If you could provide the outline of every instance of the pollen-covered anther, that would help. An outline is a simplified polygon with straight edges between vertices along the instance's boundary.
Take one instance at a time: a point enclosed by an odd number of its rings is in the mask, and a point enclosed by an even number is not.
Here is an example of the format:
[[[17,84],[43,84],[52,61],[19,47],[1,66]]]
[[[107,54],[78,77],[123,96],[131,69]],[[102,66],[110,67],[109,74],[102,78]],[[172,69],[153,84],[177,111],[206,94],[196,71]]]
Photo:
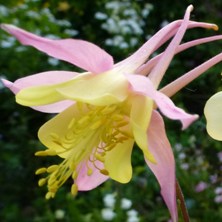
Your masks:
[[[104,162],[104,160],[105,160],[103,156],[97,153],[96,152],[95,157],[96,159],[102,162]]]
[[[72,179],[76,180],[75,179],[77,178],[78,174],[75,170],[72,174]]]
[[[71,194],[74,196],[76,196],[78,192],[78,186],[75,184],[74,183],[71,187]]]
[[[120,122],[114,127],[119,128],[120,128],[127,125],[129,123],[126,121],[122,121]]]
[[[102,174],[108,176],[109,174],[109,172],[105,169],[101,169],[100,172]]]
[[[35,173],[37,175],[44,173],[47,171],[47,168],[43,167],[38,169],[37,169]]]
[[[102,125],[103,121],[101,119],[93,123],[90,127],[91,130],[94,130],[98,128]]]
[[[113,149],[116,145],[117,144],[111,144],[105,147],[105,151],[109,151]]]
[[[73,160],[69,165],[69,167],[73,172],[76,168],[76,164]]]
[[[83,125],[84,123],[88,123],[90,119],[90,116],[88,115],[83,116],[81,119],[78,120],[78,124]]]
[[[48,180],[48,186],[50,186],[56,183],[57,181],[56,177],[54,175],[50,175],[49,179]]]
[[[55,193],[54,192],[50,192],[50,191],[46,193],[45,197],[47,200],[51,198],[54,198],[55,197]]]
[[[119,113],[112,115],[112,119],[115,121],[122,121],[124,118],[125,117],[121,114],[117,114]]]
[[[47,180],[46,178],[41,178],[38,182],[38,184],[40,187],[46,184]]]
[[[106,106],[102,111],[101,109],[101,114],[106,115],[111,113],[115,111],[117,107],[118,106],[112,105],[114,106]]]
[[[57,165],[51,165],[51,166],[47,168],[47,173],[51,173],[58,169],[59,166]]]
[[[92,175],[93,171],[92,169],[88,167],[87,171],[87,175],[90,176]]]

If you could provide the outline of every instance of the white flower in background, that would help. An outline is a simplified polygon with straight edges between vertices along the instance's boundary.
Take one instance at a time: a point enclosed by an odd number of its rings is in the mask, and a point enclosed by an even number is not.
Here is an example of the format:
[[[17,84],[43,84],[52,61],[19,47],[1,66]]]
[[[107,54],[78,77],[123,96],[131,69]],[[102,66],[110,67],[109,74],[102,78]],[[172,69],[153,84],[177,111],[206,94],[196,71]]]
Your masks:
[[[0,5],[0,15],[3,16],[8,16],[8,12],[9,14],[8,9],[8,8],[3,5]]]
[[[166,20],[163,20],[161,24],[160,25],[161,29],[162,28],[170,23]]]
[[[114,208],[114,206],[116,201],[115,196],[115,194],[106,194],[103,199],[104,205],[109,208]]]
[[[107,15],[104,13],[100,12],[96,12],[95,17],[95,18],[99,20],[103,20],[107,19]]]
[[[186,154],[182,152],[183,153],[179,153],[178,158],[182,160],[186,158]]]
[[[50,58],[52,57],[48,58],[48,63],[53,66],[57,66],[59,64],[59,60],[58,59]]]
[[[45,8],[39,9],[33,3],[41,0],[25,0],[23,3],[15,5],[15,6],[8,8],[1,4],[0,5],[0,14],[2,19],[1,22],[11,23],[12,24],[18,26],[22,26],[22,21],[21,17],[16,15],[21,15],[25,17],[28,17],[28,21],[30,18],[33,22],[37,21],[40,25],[40,23],[44,23],[45,25],[43,29],[38,29],[38,25],[34,30],[31,31],[37,35],[43,35],[44,32],[49,32],[50,29],[54,27],[58,27],[62,28],[62,34],[66,37],[72,37],[77,35],[78,31],[74,29],[72,29],[72,25],[68,20],[60,19],[55,18],[55,17],[49,8]],[[14,37],[10,37],[7,35],[2,34],[1,37],[0,48],[8,48],[15,47],[17,52],[22,52],[27,50],[27,47],[20,48],[22,47],[16,45],[16,41]],[[53,35],[47,35],[44,37],[55,39],[59,39],[59,36]],[[27,25],[30,22],[26,21]]]
[[[176,143],[174,147],[176,151],[180,152],[183,148],[182,144],[178,143]]]
[[[133,217],[138,216],[138,212],[136,210],[132,209],[132,210],[127,211],[127,216],[129,217]]]
[[[75,36],[79,34],[80,33],[76,30],[72,29],[66,29],[65,28],[64,33],[70,36]]]
[[[9,48],[15,45],[16,39],[15,38],[10,36],[11,37],[6,37],[6,39],[1,41],[1,45],[0,46],[3,48]]]
[[[136,210],[132,209],[132,210],[127,211],[127,215],[128,219],[127,217],[127,222],[139,222],[140,221],[138,216],[138,212]]]
[[[40,17],[40,15],[35,11],[30,10],[30,11],[27,12],[26,15],[31,18],[34,19],[39,19]]]
[[[123,49],[136,46],[138,42],[138,38],[143,34],[143,28],[146,24],[147,18],[150,12],[154,7],[150,4],[145,4],[142,9],[139,4],[131,1],[122,1],[122,2],[113,0],[115,1],[110,1],[105,4],[105,11],[101,12],[101,11],[95,13],[95,19],[102,21],[101,28],[107,31],[111,37],[105,40],[105,44],[109,46],[113,46],[118,48]],[[118,39],[118,36],[122,36],[122,38],[119,42],[115,40]]]
[[[129,217],[127,220],[127,222],[139,222],[139,218],[137,217]]]
[[[181,169],[186,170],[188,170],[190,166],[189,165],[188,163],[183,163],[180,165]]]
[[[109,221],[113,220],[116,215],[116,213],[110,208],[106,208],[102,209],[101,213],[102,217],[105,221]]]
[[[55,217],[57,220],[61,220],[64,219],[65,215],[65,211],[61,209],[57,209],[55,212]]]
[[[126,198],[122,198],[121,201],[121,208],[126,210],[130,208],[132,205],[132,201]]]
[[[214,198],[215,203],[222,203],[222,195],[219,195]]]
[[[222,187],[217,187],[214,192],[216,193],[214,194],[220,195],[218,194],[222,194]]]

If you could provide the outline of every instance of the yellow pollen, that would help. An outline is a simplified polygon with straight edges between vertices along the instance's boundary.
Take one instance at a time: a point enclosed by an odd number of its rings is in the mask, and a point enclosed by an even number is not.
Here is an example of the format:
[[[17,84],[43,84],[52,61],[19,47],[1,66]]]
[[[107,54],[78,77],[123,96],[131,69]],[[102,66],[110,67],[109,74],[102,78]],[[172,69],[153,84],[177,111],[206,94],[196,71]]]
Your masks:
[[[100,120],[96,121],[98,122],[93,123],[90,127],[91,130],[94,130],[98,128],[102,125],[103,122]]]
[[[119,114],[114,114],[112,117],[113,120],[115,121],[119,121],[123,120],[124,116],[123,118],[123,115]]]
[[[109,172],[105,169],[101,169],[100,172],[102,174],[108,176],[109,174]]]
[[[55,181],[57,181],[55,176],[53,175],[51,175],[48,180],[48,186],[52,186],[53,184],[58,183]]]
[[[92,175],[93,171],[91,168],[88,168],[87,171],[87,175],[90,176]]]
[[[78,123],[82,125],[83,124],[88,122],[90,118],[87,114],[86,116],[83,116],[79,121],[78,119]]]
[[[72,179],[76,179],[78,175],[76,171],[75,170],[72,174]]]
[[[46,172],[47,169],[44,167],[42,168],[38,168],[40,169],[36,170],[35,174],[38,175]]]
[[[38,181],[38,185],[41,186],[45,185],[47,180],[45,179],[47,178],[43,178]]]
[[[96,152],[95,157],[96,159],[102,162],[104,162],[104,157],[97,153]]]
[[[116,125],[117,128],[120,128],[128,124],[128,122],[124,121],[121,122]]]
[[[114,105],[112,106],[107,106],[100,112],[104,115],[106,115],[111,113],[115,111],[116,110],[116,106]]]
[[[74,161],[69,164],[69,168],[72,170],[75,170],[76,166],[76,163]]]
[[[78,186],[75,184],[73,184],[71,188],[71,194],[74,196],[76,196],[78,192]]]
[[[47,192],[45,196],[46,199],[54,198],[55,194],[51,192]]]
[[[47,173],[51,173],[58,169],[58,165],[51,165],[51,166],[47,168]]]

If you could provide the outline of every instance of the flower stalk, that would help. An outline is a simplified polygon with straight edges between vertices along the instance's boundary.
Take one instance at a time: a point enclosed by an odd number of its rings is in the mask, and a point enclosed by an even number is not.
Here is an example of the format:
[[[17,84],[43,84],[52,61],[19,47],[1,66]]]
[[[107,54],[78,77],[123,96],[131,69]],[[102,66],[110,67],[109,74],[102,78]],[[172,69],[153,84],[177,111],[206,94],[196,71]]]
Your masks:
[[[187,208],[185,202],[184,196],[182,190],[178,181],[177,179],[176,181],[176,195],[179,205],[182,215],[183,219],[184,222],[190,222],[190,220]]]

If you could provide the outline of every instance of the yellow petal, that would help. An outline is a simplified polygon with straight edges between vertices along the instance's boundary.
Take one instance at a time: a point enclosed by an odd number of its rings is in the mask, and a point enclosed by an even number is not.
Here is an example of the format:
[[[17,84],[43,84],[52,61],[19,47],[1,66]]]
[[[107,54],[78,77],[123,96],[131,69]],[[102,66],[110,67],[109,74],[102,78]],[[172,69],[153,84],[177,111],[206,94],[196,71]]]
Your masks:
[[[110,71],[96,75],[89,73],[84,73],[79,75],[68,81],[57,84],[41,86],[31,87],[22,90],[16,95],[16,99],[17,103],[27,106],[36,106],[49,104],[63,100],[68,99],[84,102],[95,105],[107,105],[124,101],[128,94],[128,82],[124,76],[124,75]]]
[[[58,101],[64,100],[64,97],[56,91],[56,85],[53,85],[49,86],[44,86],[32,87],[26,88],[20,91],[16,96],[16,102],[22,105],[27,106],[35,106],[51,104]]]
[[[65,98],[78,101],[85,102],[90,104],[99,106],[108,105],[121,102],[125,100],[128,95],[128,82],[122,74],[110,71],[96,75],[89,74],[81,77],[83,78],[78,78],[78,81],[72,80],[68,82],[68,83],[57,89]]]
[[[206,104],[204,109],[204,113],[206,117],[207,125],[207,131],[210,136],[215,139],[218,140],[222,141],[222,101],[222,92],[218,92],[220,93],[217,93],[208,100]]]
[[[105,158],[105,167],[109,173],[109,176],[113,179],[121,183],[125,183],[129,182],[132,176],[131,156],[134,140],[130,139],[128,139],[122,143],[118,144],[110,151],[106,153]]]
[[[64,96],[57,92],[57,88],[67,84],[71,81],[78,81],[78,79],[85,75],[88,75],[88,73],[84,73],[80,74],[76,73],[72,73],[73,77],[73,79],[70,74],[65,72],[55,73],[55,80],[52,80],[52,71],[51,73],[50,71],[51,75],[45,75],[49,73],[47,72],[42,75],[43,77],[39,77],[43,80],[36,86],[24,88],[24,87],[20,90],[16,96],[16,102],[23,105],[28,106],[35,106],[51,104],[62,100],[65,100]],[[30,79],[31,85],[36,85],[32,82],[36,80],[38,82],[37,78],[35,79],[31,78],[33,79]],[[63,76],[61,75],[66,75],[66,73],[69,78]],[[40,85],[40,83],[44,83],[44,85]],[[51,77],[49,78],[45,78],[49,76]],[[44,79],[43,78],[45,76],[46,76]],[[28,85],[28,83],[25,84]]]
[[[135,140],[140,149],[142,149],[143,152],[146,158],[152,162],[156,162],[155,159],[148,149],[148,141],[147,132],[153,108],[153,101],[148,98],[144,96],[139,95],[137,96],[132,97],[132,107],[130,116],[130,120]]]

